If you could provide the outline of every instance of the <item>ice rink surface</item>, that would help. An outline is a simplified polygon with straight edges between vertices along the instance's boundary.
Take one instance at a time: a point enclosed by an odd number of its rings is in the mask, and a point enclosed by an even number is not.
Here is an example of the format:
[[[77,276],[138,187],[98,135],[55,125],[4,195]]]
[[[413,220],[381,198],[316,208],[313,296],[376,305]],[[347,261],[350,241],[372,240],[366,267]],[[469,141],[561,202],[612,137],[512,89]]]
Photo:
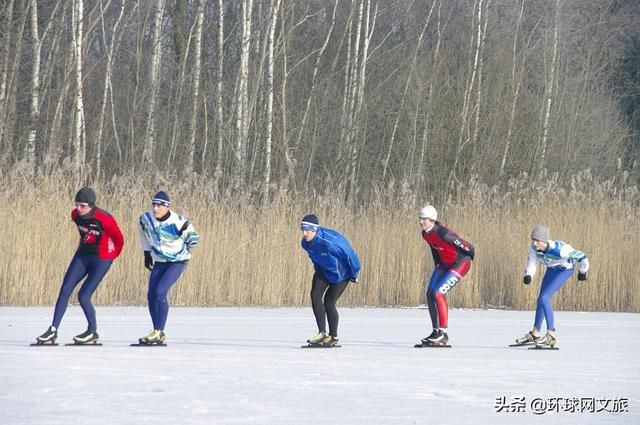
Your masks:
[[[30,343],[49,326],[54,308],[26,308],[0,307],[0,423],[4,425],[145,424],[428,424],[640,424],[640,314],[555,312],[560,351],[537,351],[506,346],[531,328],[534,312],[451,309],[449,323],[450,349],[417,349],[412,346],[431,331],[426,309],[340,308],[340,349],[299,349],[316,328],[310,308],[171,308],[167,327],[168,347],[129,347],[152,328],[146,308],[97,307],[99,331],[103,347],[63,347],[87,327],[80,307],[69,307],[59,331],[58,347],[29,347]]]

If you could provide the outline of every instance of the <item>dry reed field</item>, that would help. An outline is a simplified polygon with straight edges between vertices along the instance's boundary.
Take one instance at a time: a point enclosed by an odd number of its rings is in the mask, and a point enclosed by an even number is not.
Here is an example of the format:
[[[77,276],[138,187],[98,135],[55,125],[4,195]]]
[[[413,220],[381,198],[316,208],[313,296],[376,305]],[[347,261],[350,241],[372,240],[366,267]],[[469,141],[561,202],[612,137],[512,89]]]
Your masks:
[[[212,193],[206,182],[195,181],[175,186],[163,184],[147,185],[131,177],[93,184],[98,196],[98,205],[116,217],[125,237],[125,248],[94,295],[96,305],[145,305],[149,273],[144,266],[136,225],[140,213],[150,208],[150,197],[160,188],[168,191],[174,201],[171,209],[191,219],[202,238],[184,275],[171,292],[170,303],[183,306],[308,306],[312,266],[300,244],[299,219],[307,212],[317,213],[323,225],[339,230],[349,238],[363,262],[359,283],[351,285],[341,300],[342,306],[415,306],[424,303],[424,286],[433,268],[432,257],[420,234],[416,212],[425,202],[434,202],[442,221],[476,246],[476,258],[469,273],[449,295],[450,307],[462,308],[533,309],[543,270],[540,266],[531,286],[522,284],[531,227],[539,222],[551,228],[552,238],[564,240],[587,254],[592,265],[588,281],[582,283],[573,278],[555,298],[556,309],[640,312],[640,286],[635,263],[640,238],[639,191],[634,185],[621,185],[612,181],[596,182],[586,173],[576,176],[565,190],[551,177],[543,187],[528,185],[526,176],[501,188],[484,186],[473,182],[440,202],[422,194],[404,193],[391,187],[361,205],[347,207],[339,195],[315,195],[294,200],[280,197],[263,207],[250,199],[227,201]],[[0,249],[0,305],[54,305],[63,276],[78,243],[78,233],[69,216],[77,187],[64,179],[50,177],[29,181],[4,181],[0,200]]]

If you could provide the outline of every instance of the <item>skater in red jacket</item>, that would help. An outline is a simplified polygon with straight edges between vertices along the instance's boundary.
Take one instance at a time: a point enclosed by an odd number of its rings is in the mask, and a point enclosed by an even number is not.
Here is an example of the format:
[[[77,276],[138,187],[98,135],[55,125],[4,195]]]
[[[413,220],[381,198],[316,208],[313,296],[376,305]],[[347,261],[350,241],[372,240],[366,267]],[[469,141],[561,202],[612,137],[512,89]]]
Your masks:
[[[476,251],[472,245],[461,238],[453,231],[442,225],[437,219],[437,211],[433,206],[429,205],[421,209],[419,218],[423,239],[429,244],[435,265],[426,294],[428,307],[433,329],[430,335],[422,339],[422,345],[445,345],[448,341],[447,329],[448,325],[448,306],[446,295],[462,278],[469,270]]]
[[[91,301],[91,297],[108,271],[114,259],[120,255],[124,243],[124,239],[116,221],[110,214],[96,206],[96,194],[90,187],[84,187],[75,196],[75,207],[71,213],[71,219],[76,224],[80,237],[78,248],[65,274],[55,308],[51,326],[41,335],[37,337],[37,344],[54,343],[57,338],[57,331],[64,315],[72,292],[82,279],[86,279],[78,293],[78,299],[88,322],[88,327],[86,331],[74,337],[74,342],[80,344],[96,342],[99,337],[97,332],[96,313]]]

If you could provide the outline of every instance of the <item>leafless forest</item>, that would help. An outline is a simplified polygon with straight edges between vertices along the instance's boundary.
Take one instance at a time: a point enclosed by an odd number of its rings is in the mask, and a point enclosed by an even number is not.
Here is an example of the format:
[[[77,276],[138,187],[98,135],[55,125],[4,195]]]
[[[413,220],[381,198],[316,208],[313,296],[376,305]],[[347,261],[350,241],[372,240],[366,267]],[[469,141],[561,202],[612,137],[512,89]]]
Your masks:
[[[351,304],[412,304],[420,301],[420,284],[430,265],[415,230],[415,212],[425,202],[436,203],[445,220],[487,251],[479,256],[468,286],[452,296],[460,305],[526,307],[531,298],[502,288],[520,279],[520,249],[526,250],[529,225],[543,221],[587,253],[602,250],[603,258],[591,260],[599,277],[618,292],[611,306],[598,298],[597,286],[590,294],[593,304],[569,303],[566,308],[640,309],[631,263],[639,242],[640,108],[640,2],[635,0],[0,0],[0,208],[2,252],[14,252],[19,261],[0,261],[0,303],[32,304],[51,303],[71,251],[52,251],[52,244],[73,248],[74,233],[67,216],[75,190],[88,183],[97,189],[100,205],[116,214],[127,234],[126,255],[113,273],[121,286],[104,291],[101,302],[144,303],[143,293],[126,285],[128,280],[144,283],[133,224],[154,191],[162,187],[175,197],[177,209],[192,217],[203,234],[203,246],[186,278],[184,304],[297,304],[306,302],[307,261],[299,251],[296,221],[310,209],[320,213],[323,223],[347,233],[363,256],[365,286],[347,296]],[[273,285],[262,294],[229,295],[245,283],[261,280]],[[26,280],[37,286],[27,296],[18,288]],[[214,274],[204,287],[194,283],[210,272]],[[259,231],[243,233],[256,222],[263,224]],[[510,250],[506,267],[500,250]]]
[[[440,195],[474,177],[492,185],[524,172],[536,179],[556,173],[562,180],[587,168],[598,176],[633,170],[638,155],[640,84],[640,3],[630,0],[188,0],[1,0],[0,161],[2,172],[48,173],[61,167],[81,183],[130,173],[181,177],[205,176],[221,194],[247,193],[260,198],[281,190],[294,194],[311,189],[321,192],[339,190],[347,199],[356,201],[392,184]]]

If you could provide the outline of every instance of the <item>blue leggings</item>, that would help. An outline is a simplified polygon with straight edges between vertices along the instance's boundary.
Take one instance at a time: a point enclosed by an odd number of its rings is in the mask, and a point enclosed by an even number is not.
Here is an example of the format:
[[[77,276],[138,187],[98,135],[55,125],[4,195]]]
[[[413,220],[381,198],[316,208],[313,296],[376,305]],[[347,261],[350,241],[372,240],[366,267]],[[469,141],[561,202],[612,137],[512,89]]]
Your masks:
[[[555,331],[554,316],[551,300],[553,296],[567,281],[573,272],[573,269],[563,269],[559,270],[553,269],[547,269],[542,281],[539,295],[537,301],[537,305],[534,322],[534,327],[540,331],[543,320],[544,318],[546,320],[547,330]]]
[[[86,317],[88,324],[88,330],[96,331],[97,327],[95,310],[91,302],[91,297],[108,271],[113,261],[109,260],[101,259],[97,257],[79,252],[76,252],[65,274],[55,308],[52,326],[58,328],[66,311],[69,299],[74,289],[86,275],[86,279],[78,293],[78,299]]]
[[[167,298],[168,292],[178,279],[183,272],[186,266],[186,262],[155,262],[151,273],[148,292],[147,296],[148,300],[150,314],[153,322],[154,329],[164,330],[168,316],[169,306]]]

